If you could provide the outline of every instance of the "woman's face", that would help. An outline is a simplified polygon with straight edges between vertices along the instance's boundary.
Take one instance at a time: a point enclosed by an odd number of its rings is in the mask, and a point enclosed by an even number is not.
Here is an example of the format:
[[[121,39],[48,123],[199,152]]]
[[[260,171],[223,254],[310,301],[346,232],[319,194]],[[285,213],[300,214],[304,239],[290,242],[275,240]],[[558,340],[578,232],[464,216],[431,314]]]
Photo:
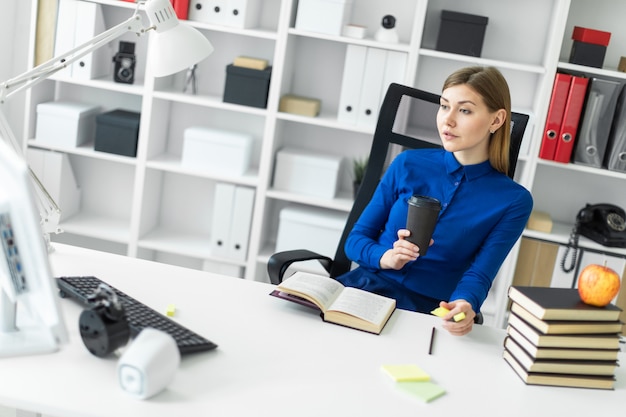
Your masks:
[[[447,88],[442,92],[439,109],[437,115],[437,124],[439,133],[444,149],[455,154],[458,161],[464,165],[480,163],[488,159],[488,146],[491,132],[497,130],[503,123],[504,110],[491,113],[480,95],[467,85],[457,85]]]

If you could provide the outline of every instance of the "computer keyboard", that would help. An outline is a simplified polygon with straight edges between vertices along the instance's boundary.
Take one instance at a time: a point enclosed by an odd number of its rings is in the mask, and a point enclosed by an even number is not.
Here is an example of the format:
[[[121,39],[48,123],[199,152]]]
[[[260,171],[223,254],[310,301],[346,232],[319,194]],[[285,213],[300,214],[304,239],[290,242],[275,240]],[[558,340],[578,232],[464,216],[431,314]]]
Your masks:
[[[125,311],[132,338],[145,328],[150,327],[163,331],[171,335],[176,341],[181,355],[214,349],[218,346],[211,341],[199,335],[128,295],[120,291],[95,276],[64,276],[57,278],[57,285],[63,298],[68,297],[74,299],[85,307],[91,306],[87,297],[95,293],[101,283],[107,285],[115,292]]]

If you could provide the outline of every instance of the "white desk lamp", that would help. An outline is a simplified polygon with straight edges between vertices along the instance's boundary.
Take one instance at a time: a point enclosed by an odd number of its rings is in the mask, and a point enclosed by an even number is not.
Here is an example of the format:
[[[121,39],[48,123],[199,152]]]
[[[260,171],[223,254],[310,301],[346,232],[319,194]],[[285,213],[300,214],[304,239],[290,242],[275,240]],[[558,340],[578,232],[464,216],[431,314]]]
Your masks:
[[[33,86],[72,64],[73,62],[129,32],[133,32],[140,36],[153,31],[148,54],[149,60],[148,64],[154,76],[160,77],[176,73],[191,67],[207,57],[214,51],[211,43],[197,30],[179,21],[169,0],[137,0],[137,7],[133,16],[81,45],[30,70],[19,76],[0,83],[0,104],[17,93]],[[31,169],[30,173],[35,186],[44,235],[60,232],[59,223],[61,210]],[[9,142],[18,154],[22,156],[23,152],[0,107],[0,135]],[[140,12],[142,5],[151,25],[145,28]]]

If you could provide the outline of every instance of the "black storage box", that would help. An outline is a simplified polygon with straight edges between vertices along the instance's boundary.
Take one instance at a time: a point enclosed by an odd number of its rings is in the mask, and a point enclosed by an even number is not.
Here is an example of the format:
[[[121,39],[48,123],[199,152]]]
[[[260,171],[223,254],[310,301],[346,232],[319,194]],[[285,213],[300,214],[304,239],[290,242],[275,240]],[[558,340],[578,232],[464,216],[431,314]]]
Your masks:
[[[223,101],[226,102],[262,108],[266,108],[271,72],[271,66],[263,70],[259,70],[236,66],[229,64],[226,69],[226,78]]]
[[[95,150],[105,152],[127,156],[136,157],[140,117],[140,113],[117,109],[97,115],[96,119]]]
[[[441,11],[441,22],[435,50],[473,56],[480,57],[481,55],[485,32],[488,21],[488,17],[444,10]]]
[[[574,40],[571,49],[569,61],[570,63],[582,65],[599,68],[602,68],[606,52],[607,46],[578,41]]]

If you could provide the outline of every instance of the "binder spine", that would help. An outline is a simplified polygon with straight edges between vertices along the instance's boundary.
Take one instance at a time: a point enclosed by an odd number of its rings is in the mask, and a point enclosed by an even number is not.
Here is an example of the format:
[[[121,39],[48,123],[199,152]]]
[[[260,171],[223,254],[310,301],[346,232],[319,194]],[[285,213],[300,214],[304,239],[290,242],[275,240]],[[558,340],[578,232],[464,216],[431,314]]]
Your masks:
[[[578,127],[588,85],[589,79],[584,77],[573,76],[570,87],[562,122],[554,158],[556,162],[566,163],[570,162],[575,140],[577,136]]]
[[[570,85],[572,78],[571,74],[557,73],[555,77],[551,99],[545,126],[543,137],[541,144],[539,157],[543,159],[553,160],[555,155],[559,134],[567,100]]]

